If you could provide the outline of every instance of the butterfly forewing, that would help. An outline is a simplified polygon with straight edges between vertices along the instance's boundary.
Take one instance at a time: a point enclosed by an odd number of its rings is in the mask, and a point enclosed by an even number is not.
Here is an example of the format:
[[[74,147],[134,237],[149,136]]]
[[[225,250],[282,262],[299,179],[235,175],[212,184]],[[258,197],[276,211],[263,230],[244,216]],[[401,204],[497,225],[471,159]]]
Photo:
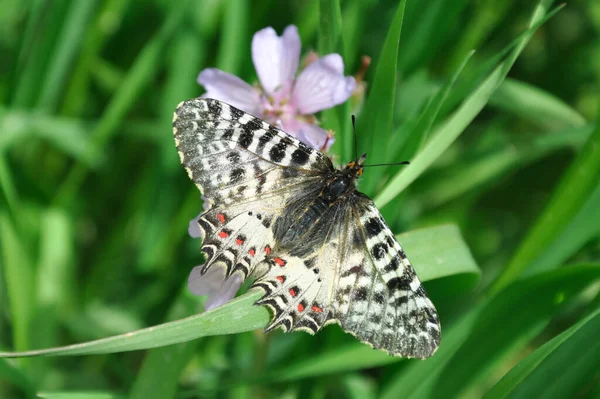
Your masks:
[[[208,261],[191,272],[189,284],[193,293],[209,296],[208,307],[218,306],[234,296],[240,283],[250,276],[257,278],[253,286],[264,290],[264,295],[256,304],[267,305],[273,312],[273,318],[266,331],[280,327],[287,331],[302,330],[314,333],[328,323],[335,322],[364,342],[395,355],[424,358],[433,354],[439,344],[440,330],[437,313],[404,253],[371,200],[356,190],[354,181],[345,181],[326,156],[265,122],[219,101],[199,98],[181,103],[174,116],[175,141],[183,164],[189,175],[210,202],[210,209],[199,218],[199,226],[204,236],[203,250]]]

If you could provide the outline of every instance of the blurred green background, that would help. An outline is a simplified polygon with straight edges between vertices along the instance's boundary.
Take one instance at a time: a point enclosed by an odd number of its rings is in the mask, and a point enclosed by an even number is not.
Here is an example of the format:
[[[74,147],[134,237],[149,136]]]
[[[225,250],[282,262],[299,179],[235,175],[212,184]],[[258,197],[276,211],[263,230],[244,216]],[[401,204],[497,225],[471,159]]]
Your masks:
[[[271,25],[280,34],[289,23],[299,27],[304,52],[342,53],[348,74],[358,74],[363,54],[372,58],[363,95],[320,116],[323,126],[338,132],[331,155],[343,163],[352,156],[351,113],[357,113],[360,152],[368,152],[371,163],[411,160],[411,166],[369,169],[361,182],[361,189],[375,198],[390,226],[399,237],[441,314],[443,340],[439,351],[426,361],[399,359],[374,351],[332,325],[313,337],[303,333],[262,335],[269,312],[252,306],[254,292],[220,310],[174,326],[82,346],[78,356],[0,359],[0,397],[66,398],[238,398],[561,397],[600,397],[600,129],[596,127],[600,106],[600,1],[574,0],[558,11],[553,1],[431,0],[384,1],[344,0],[248,1],[2,0],[0,10],[0,351],[24,351],[84,342],[128,332],[200,313],[202,300],[187,293],[185,286],[190,269],[201,262],[200,242],[187,236],[187,222],[201,210],[200,196],[180,165],[171,134],[171,116],[178,102],[204,93],[195,79],[202,68],[217,67],[253,82],[257,80],[249,53],[253,32]],[[192,339],[204,337],[158,349],[138,350]]]

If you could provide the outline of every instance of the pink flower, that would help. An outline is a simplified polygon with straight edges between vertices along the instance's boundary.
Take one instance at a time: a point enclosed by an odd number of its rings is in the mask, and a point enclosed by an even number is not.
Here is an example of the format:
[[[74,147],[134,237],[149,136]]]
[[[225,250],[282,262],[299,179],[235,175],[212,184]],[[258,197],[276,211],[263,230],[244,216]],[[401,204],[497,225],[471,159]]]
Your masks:
[[[252,57],[260,83],[260,87],[252,86],[233,75],[214,68],[203,69],[198,77],[198,82],[205,87],[207,91],[204,96],[221,100],[274,124],[300,140],[318,149],[328,150],[334,141],[326,131],[316,124],[316,120],[313,114],[344,102],[349,98],[356,86],[355,78],[344,76],[344,64],[340,54],[329,54],[311,63],[295,78],[300,59],[301,43],[296,26],[289,25],[280,38],[271,27],[258,31],[254,36],[252,42]]]

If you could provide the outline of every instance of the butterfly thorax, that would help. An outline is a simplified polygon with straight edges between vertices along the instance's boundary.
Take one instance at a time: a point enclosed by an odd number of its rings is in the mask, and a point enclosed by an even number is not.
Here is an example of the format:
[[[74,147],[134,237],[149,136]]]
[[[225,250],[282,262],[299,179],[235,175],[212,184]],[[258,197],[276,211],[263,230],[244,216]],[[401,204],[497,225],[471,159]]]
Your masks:
[[[350,200],[351,196],[356,194],[356,183],[358,178],[362,173],[362,166],[366,153],[359,160],[351,162],[341,168],[332,170],[329,178],[325,180],[325,184],[316,192],[312,201],[299,208],[296,201],[290,201],[286,207],[277,229],[281,233],[278,235],[280,247],[287,248],[297,246],[298,240],[308,236],[319,236],[314,234],[319,229],[327,227],[327,220],[330,220],[330,215],[335,206],[343,202]]]

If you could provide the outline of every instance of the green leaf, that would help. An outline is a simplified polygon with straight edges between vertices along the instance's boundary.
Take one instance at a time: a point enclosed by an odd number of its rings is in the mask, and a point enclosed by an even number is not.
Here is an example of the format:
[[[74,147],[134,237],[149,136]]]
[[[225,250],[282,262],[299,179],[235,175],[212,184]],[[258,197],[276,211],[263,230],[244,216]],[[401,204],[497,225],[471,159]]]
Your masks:
[[[505,78],[517,58],[535,31],[530,29],[527,34],[522,38],[506,60],[497,67],[493,71],[462,104],[434,133],[432,138],[423,149],[411,162],[409,167],[401,169],[375,198],[375,202],[381,207],[388,203],[426,170],[464,131],[486,104],[492,95]],[[535,26],[536,22],[544,17],[552,1],[545,0],[540,2],[529,25],[531,27]]]
[[[532,262],[536,260],[568,225],[586,202],[598,184],[600,177],[600,123],[597,123],[594,131],[553,192],[549,202],[506,267],[491,288],[492,292],[496,292],[517,278]]]
[[[202,314],[124,334],[85,343],[61,347],[17,353],[1,352],[0,357],[10,357],[52,355],[74,355],[108,353],[154,348],[189,341],[203,336],[231,334],[265,327],[270,317],[267,308],[252,305],[261,295],[260,291],[255,290],[239,297],[221,307]],[[413,265],[422,281],[438,278],[456,277],[474,282],[477,278],[478,270],[456,227],[452,226],[442,226],[419,230],[399,236],[405,249],[413,259]],[[435,255],[431,252],[435,247]]]
[[[596,311],[570,328],[538,348],[509,371],[486,395],[485,399],[499,399],[509,396],[513,398],[552,397],[574,397],[576,392],[586,386],[600,366],[600,342],[598,338],[600,334],[600,309]]]

